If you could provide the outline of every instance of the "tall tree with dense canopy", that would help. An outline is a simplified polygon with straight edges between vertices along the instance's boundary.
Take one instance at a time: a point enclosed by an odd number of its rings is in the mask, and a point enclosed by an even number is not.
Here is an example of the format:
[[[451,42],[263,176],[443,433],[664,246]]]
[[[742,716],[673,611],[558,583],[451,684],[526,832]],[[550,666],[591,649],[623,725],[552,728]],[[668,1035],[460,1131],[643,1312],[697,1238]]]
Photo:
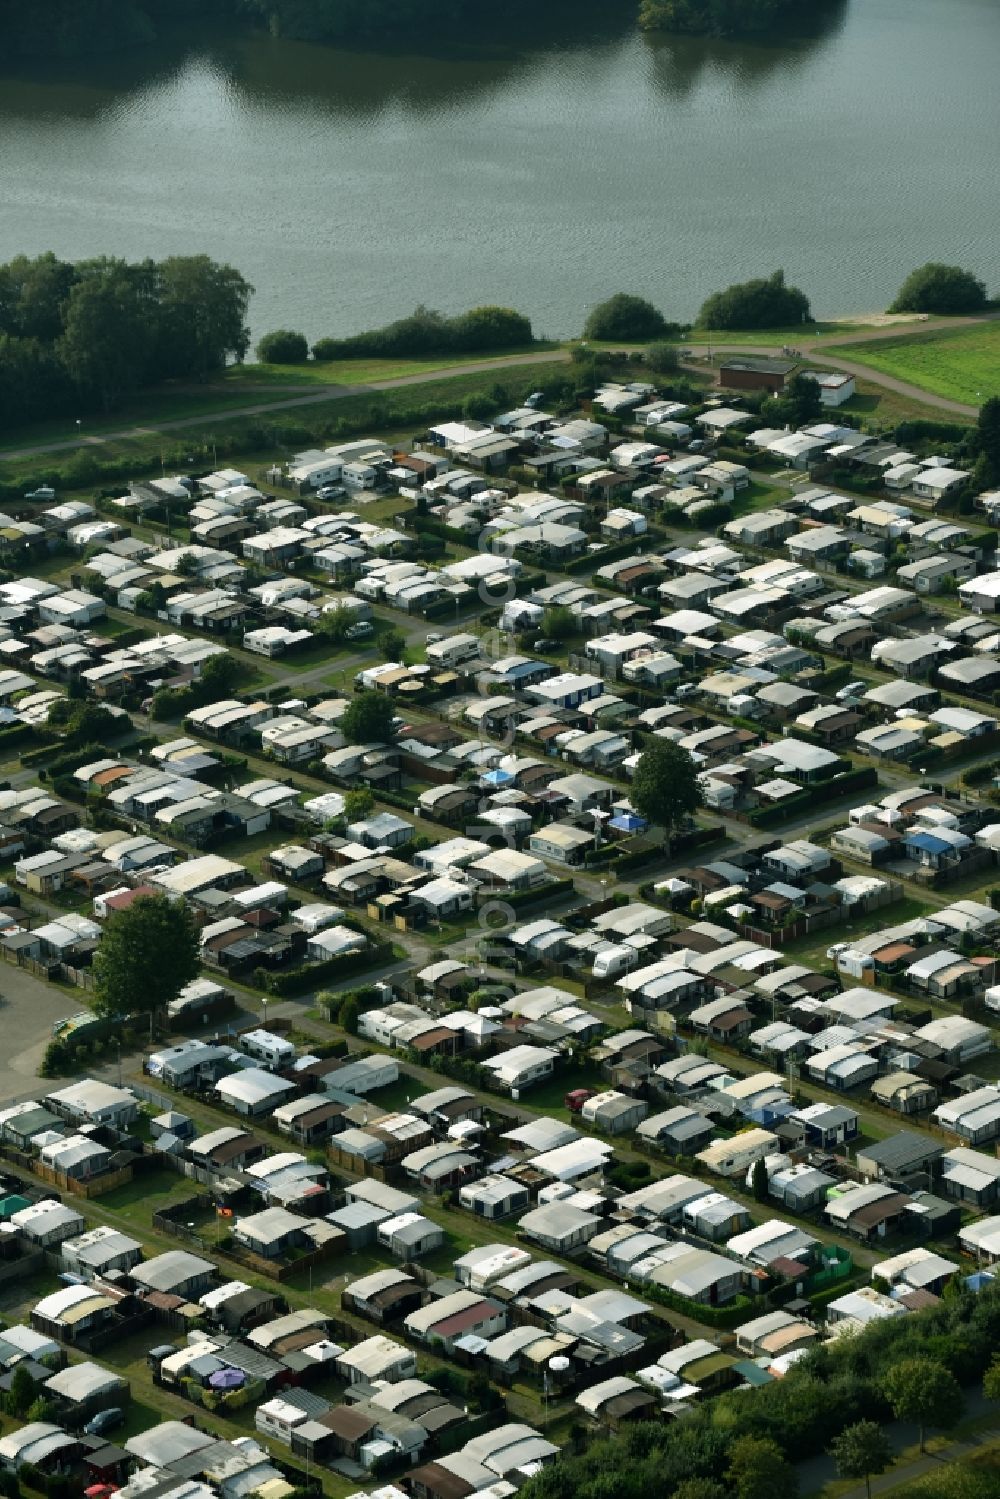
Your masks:
[[[249,331],[246,320],[253,288],[233,266],[216,263],[205,255],[184,257],[171,257],[158,264],[160,331],[158,358],[158,374],[187,376],[202,380],[224,368],[229,359],[242,362],[249,348]]]
[[[892,313],[914,312],[919,313],[954,314],[969,313],[981,310],[987,305],[986,286],[973,273],[960,267],[942,263],[930,262],[910,273],[888,310]]]
[[[664,336],[668,330],[668,325],[662,313],[649,301],[638,296],[620,292],[593,307],[588,315],[583,332],[584,339],[602,341],[644,341]]]
[[[134,264],[108,257],[72,264],[47,254],[32,259],[21,255],[0,266],[0,428],[11,428],[32,420],[108,410],[137,389],[175,378],[202,380],[245,356],[249,339],[246,316],[253,289],[234,267],[215,263],[206,256],[177,257]]]
[[[148,337],[151,294],[150,277],[144,267],[131,266],[122,260],[106,258],[84,264],[67,300],[64,327],[58,346],[61,360],[78,388],[93,392],[104,411],[115,408],[123,394],[143,384],[150,356]]]
[[[973,437],[973,447],[977,456],[974,477],[974,487],[979,490],[1000,486],[1000,396],[991,396],[984,403],[980,410],[977,427]]]
[[[630,790],[630,800],[636,811],[650,822],[663,828],[668,840],[672,831],[692,815],[704,803],[696,765],[689,752],[672,741],[656,739],[640,755]]]
[[[963,1413],[965,1402],[960,1386],[947,1368],[929,1357],[917,1356],[901,1360],[887,1369],[884,1378],[885,1395],[897,1418],[918,1425],[920,1451],[924,1452],[925,1428],[930,1426],[947,1431],[957,1424]]]
[[[727,1475],[737,1499],[794,1499],[798,1492],[798,1479],[794,1468],[787,1461],[780,1447],[770,1439],[745,1436],[732,1444]]]
[[[840,1477],[846,1479],[865,1479],[867,1499],[871,1499],[871,1475],[883,1473],[891,1464],[893,1459],[892,1448],[882,1428],[875,1421],[859,1421],[844,1429],[831,1445],[830,1452],[836,1464]]]
[[[341,718],[340,725],[346,741],[351,744],[364,744],[390,742],[393,737],[393,723],[394,713],[392,701],[382,693],[366,690],[355,697]]]
[[[784,270],[777,270],[768,277],[752,279],[744,283],[737,283],[708,297],[698,313],[697,322],[698,327],[722,330],[746,330],[788,327],[810,321],[811,315],[809,300],[801,290],[786,284]]]
[[[761,420],[768,425],[799,427],[818,418],[822,412],[821,390],[817,381],[800,372],[794,374],[781,392],[765,401],[761,409]]]
[[[172,901],[164,893],[136,899],[131,906],[114,914],[107,923],[93,963],[95,982],[95,1007],[99,1013],[110,1016],[148,1014],[151,1018],[179,995],[184,986],[199,975],[199,948],[197,932],[191,911],[183,901]]]

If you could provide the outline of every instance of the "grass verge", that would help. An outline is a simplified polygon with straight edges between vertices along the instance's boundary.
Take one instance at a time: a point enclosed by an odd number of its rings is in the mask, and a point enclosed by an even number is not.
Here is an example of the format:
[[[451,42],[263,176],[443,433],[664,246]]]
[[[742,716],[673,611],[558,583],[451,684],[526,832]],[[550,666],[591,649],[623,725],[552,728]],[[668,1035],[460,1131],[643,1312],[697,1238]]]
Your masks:
[[[920,387],[939,396],[973,405],[979,404],[989,396],[1000,393],[1000,322],[991,322],[972,327],[940,330],[928,333],[842,346],[830,345],[828,351]]]

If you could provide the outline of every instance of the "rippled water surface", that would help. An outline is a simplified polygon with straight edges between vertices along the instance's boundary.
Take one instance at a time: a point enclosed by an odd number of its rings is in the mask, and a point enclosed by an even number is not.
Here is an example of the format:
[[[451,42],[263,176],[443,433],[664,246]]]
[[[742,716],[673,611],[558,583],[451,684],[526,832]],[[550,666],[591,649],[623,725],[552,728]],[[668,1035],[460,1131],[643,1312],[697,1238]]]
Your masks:
[[[450,54],[373,56],[252,36],[179,38],[146,53],[0,74],[0,257],[50,248],[70,258],[105,252],[135,257],[202,250],[240,266],[256,286],[255,327],[300,326],[312,337],[356,329],[411,310],[417,302],[453,311],[488,299],[523,307],[543,333],[578,332],[588,304],[618,288],[646,293],[673,316],[691,316],[706,293],[731,280],[783,266],[827,316],[884,307],[906,270],[932,257],[968,263],[1000,293],[1000,88],[1000,0],[842,0],[816,34],[771,47],[642,37],[625,21],[586,20],[560,41],[514,36],[502,51],[456,46]]]

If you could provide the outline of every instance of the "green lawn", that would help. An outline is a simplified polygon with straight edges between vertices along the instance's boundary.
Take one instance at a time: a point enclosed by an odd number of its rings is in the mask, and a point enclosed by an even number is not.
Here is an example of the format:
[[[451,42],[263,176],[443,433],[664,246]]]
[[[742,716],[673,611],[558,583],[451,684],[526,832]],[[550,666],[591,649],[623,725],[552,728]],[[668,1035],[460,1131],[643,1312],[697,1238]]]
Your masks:
[[[376,392],[347,393],[341,388],[329,386],[329,400],[246,419],[233,414],[236,407],[269,401],[267,391],[209,388],[191,395],[150,392],[144,399],[142,417],[131,404],[99,428],[85,425],[83,430],[94,442],[61,452],[11,457],[12,450],[53,441],[73,441],[77,435],[74,423],[38,424],[5,435],[0,443],[0,481],[17,485],[50,482],[58,487],[61,499],[66,489],[90,494],[113,464],[116,481],[124,471],[131,479],[194,464],[266,465],[287,458],[295,446],[358,433],[374,436],[413,433],[414,409],[425,413],[489,391],[499,382],[507,389],[512,403],[553,372],[552,364],[529,363],[464,375],[457,369],[441,368],[438,380]],[[190,419],[211,414],[213,421],[185,433],[182,427],[166,432],[151,430],[144,423]],[[295,401],[295,392],[274,389],[272,399]],[[120,439],[101,435],[118,430],[136,433]]]
[[[717,330],[695,327],[682,339],[682,343],[700,346],[708,343],[724,345],[741,344],[752,346],[771,347],[778,344],[798,347],[801,341],[824,337],[849,334],[863,330],[864,325],[849,322],[824,322],[779,328],[748,330]]]
[[[535,354],[559,348],[558,344],[540,341],[532,345],[490,353],[470,353],[421,359],[348,359],[292,365],[253,363],[232,366],[226,371],[225,383],[236,388],[247,385],[299,386],[332,384],[350,386],[400,378],[513,356]]]
[[[826,957],[827,950],[835,943],[863,937],[889,926],[894,926],[929,915],[932,909],[929,904],[908,897],[865,915],[854,922],[832,926],[803,938],[783,943],[782,952],[790,962],[803,964],[822,970],[828,970],[832,965]]]
[[[861,345],[830,346],[830,351],[950,399],[976,405],[991,395],[1000,393],[1000,321],[975,326],[879,340]]]
[[[972,418],[956,413],[943,413],[939,408],[889,389],[870,380],[859,378],[856,383],[856,394],[839,410],[861,417],[863,430],[888,431],[904,420],[919,419],[971,424]]]

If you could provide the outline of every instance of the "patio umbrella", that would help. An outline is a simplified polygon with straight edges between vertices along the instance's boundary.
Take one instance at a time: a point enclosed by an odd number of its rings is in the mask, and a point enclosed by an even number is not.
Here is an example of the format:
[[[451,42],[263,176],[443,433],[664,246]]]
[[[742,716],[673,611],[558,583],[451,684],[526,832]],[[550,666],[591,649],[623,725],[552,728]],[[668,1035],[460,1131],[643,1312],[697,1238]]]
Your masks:
[[[509,772],[496,768],[484,774],[481,778],[484,784],[496,786],[503,786],[508,784],[515,779]]]
[[[209,1386],[214,1389],[221,1390],[232,1390],[240,1387],[246,1382],[246,1376],[243,1371],[235,1368],[222,1368],[209,1376]]]
[[[631,833],[645,830],[648,825],[645,819],[632,812],[625,812],[618,814],[610,820],[609,826],[625,833]]]

